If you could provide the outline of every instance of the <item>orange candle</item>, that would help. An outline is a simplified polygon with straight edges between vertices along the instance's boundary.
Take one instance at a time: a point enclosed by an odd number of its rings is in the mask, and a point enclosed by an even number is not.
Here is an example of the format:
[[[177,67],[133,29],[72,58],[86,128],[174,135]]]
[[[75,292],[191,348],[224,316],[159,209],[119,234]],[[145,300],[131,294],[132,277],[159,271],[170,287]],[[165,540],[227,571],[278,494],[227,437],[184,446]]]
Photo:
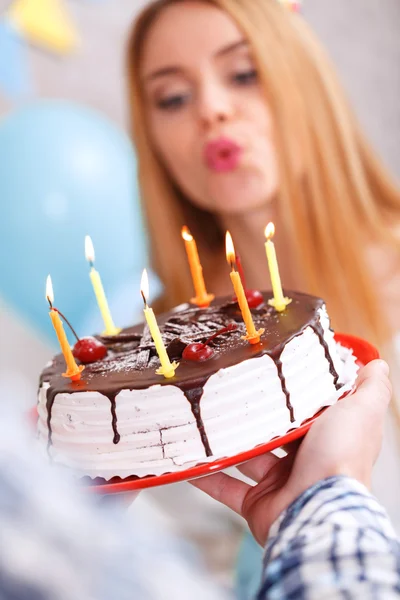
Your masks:
[[[46,297],[50,306],[50,310],[49,314],[57,336],[67,366],[67,370],[62,376],[67,377],[74,381],[81,379],[81,372],[86,368],[82,365],[77,365],[70,346],[59,314],[53,307],[54,296],[50,274],[47,278],[46,287]]]
[[[265,330],[263,329],[256,330],[252,316],[245,293],[239,273],[235,270],[235,253],[231,235],[228,230],[226,234],[226,255],[228,263],[231,265],[231,271],[230,276],[242,315],[246,328],[247,334],[244,338],[251,344],[258,344],[260,341],[260,337]]]
[[[195,304],[196,304],[200,307],[208,307],[210,303],[214,298],[214,294],[208,294],[205,285],[202,266],[199,257],[196,243],[188,228],[184,226],[181,231],[182,237],[184,241],[190,268],[196,296],[190,301]]]

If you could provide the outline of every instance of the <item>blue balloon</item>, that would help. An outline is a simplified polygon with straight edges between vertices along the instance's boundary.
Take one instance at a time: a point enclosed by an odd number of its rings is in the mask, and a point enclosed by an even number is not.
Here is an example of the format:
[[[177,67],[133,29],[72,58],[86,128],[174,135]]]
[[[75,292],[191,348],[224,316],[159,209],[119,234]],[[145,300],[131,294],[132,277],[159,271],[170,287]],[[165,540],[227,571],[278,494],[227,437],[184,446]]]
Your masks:
[[[1,207],[0,230],[0,294],[8,304],[14,307],[39,330],[54,338],[54,333],[50,324],[45,296],[45,281],[48,273],[52,275],[55,297],[54,305],[61,310],[83,336],[94,332],[79,331],[80,327],[97,308],[89,276],[89,267],[84,256],[84,240],[86,233],[92,237],[96,255],[96,267],[100,273],[108,296],[131,281],[138,285],[141,270],[148,260],[142,220],[139,207],[134,152],[128,137],[104,117],[90,109],[62,101],[40,101],[13,112],[0,122],[0,199]],[[127,308],[134,314],[141,296],[137,287],[136,296],[125,299]],[[100,316],[97,325],[101,329]]]

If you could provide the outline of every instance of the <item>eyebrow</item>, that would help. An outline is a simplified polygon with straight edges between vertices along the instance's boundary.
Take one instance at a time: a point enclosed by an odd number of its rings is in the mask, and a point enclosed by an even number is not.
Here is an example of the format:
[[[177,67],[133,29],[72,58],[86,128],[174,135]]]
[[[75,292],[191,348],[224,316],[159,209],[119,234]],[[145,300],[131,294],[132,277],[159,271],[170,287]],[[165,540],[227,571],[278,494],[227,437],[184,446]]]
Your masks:
[[[145,77],[146,81],[152,81],[160,77],[171,75],[182,74],[183,70],[180,66],[172,66],[163,67],[151,73]],[[247,47],[248,43],[246,40],[242,39],[229,45],[216,52],[214,56],[215,58],[219,58],[236,50],[242,47]]]
[[[246,39],[242,39],[229,45],[225,47],[218,51],[215,55],[215,57],[220,57],[232,52],[242,47],[247,47],[248,43]]]

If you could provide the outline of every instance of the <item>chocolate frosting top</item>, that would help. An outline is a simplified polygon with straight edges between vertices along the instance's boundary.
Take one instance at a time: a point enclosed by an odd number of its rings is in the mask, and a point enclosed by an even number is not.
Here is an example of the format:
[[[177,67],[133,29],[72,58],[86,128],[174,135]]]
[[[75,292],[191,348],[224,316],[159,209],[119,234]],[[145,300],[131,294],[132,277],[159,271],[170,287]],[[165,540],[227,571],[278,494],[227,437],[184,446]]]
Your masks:
[[[42,372],[41,383],[48,382],[53,393],[72,393],[78,391],[97,391],[106,395],[117,393],[123,389],[144,389],[156,384],[181,386],[185,384],[195,387],[220,369],[232,366],[247,359],[267,354],[272,356],[280,353],[288,342],[318,320],[317,311],[324,304],[323,300],[303,293],[286,291],[292,302],[281,314],[267,304],[271,293],[263,293],[265,302],[257,308],[251,310],[256,328],[265,328],[260,344],[252,345],[242,338],[246,333],[238,304],[229,297],[218,298],[207,308],[200,309],[192,305],[184,305],[183,310],[172,311],[156,317],[170,358],[180,362],[174,378],[168,379],[155,373],[160,364],[147,326],[142,324],[124,330],[117,336],[99,338],[108,347],[108,354],[103,360],[86,365],[80,381],[73,382],[61,374],[66,370],[63,355],[57,355],[50,366]],[[237,329],[218,337],[210,344],[214,351],[213,357],[203,362],[188,361],[181,358],[183,350],[188,343],[203,342],[216,332],[231,323],[237,323]]]

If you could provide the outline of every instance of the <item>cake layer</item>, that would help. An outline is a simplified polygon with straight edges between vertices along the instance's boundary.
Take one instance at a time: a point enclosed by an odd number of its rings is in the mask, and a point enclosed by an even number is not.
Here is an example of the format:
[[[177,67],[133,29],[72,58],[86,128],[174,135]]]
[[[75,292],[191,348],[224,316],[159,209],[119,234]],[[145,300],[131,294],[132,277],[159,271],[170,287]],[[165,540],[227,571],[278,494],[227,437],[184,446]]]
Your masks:
[[[236,303],[221,299],[208,309],[189,308],[166,315],[160,320],[163,338],[172,357],[181,361],[174,378],[167,380],[155,374],[159,363],[144,325],[127,330],[109,342],[107,359],[86,366],[81,382],[72,383],[61,376],[64,366],[59,356],[43,374],[39,394],[39,438],[47,444],[53,460],[76,470],[81,474],[108,479],[114,477],[143,476],[181,470],[199,463],[232,455],[250,449],[298,426],[324,406],[332,404],[353,385],[357,370],[353,356],[335,343],[323,301],[307,295],[287,292],[294,299],[284,313],[279,314],[266,303],[252,312],[256,326],[266,328],[259,345],[252,346],[241,338],[245,332]],[[204,341],[209,335],[233,322],[239,325],[237,329],[216,338],[213,343],[214,357],[202,363],[182,360],[182,349],[192,341]]]

